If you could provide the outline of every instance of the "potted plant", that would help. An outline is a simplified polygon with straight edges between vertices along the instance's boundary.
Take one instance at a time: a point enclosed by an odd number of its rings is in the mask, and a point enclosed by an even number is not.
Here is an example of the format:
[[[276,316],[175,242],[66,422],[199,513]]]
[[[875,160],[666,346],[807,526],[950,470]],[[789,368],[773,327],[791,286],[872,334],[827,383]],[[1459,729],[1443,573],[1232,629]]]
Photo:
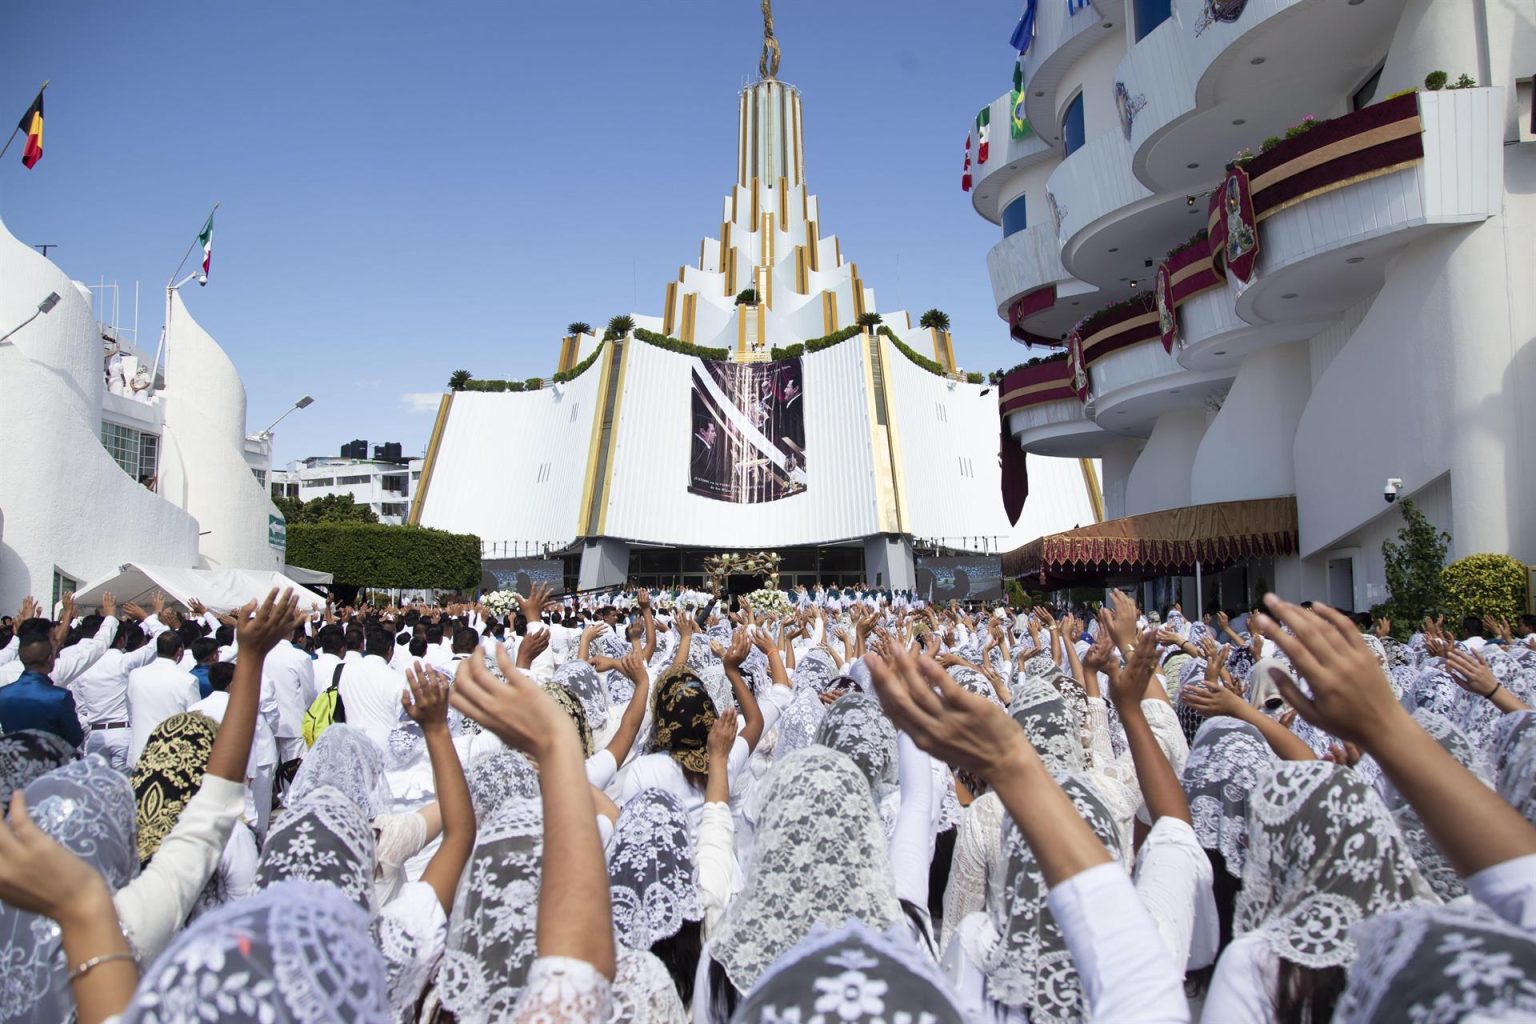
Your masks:
[[[634,317],[624,314],[611,317],[607,325],[606,333],[609,338],[619,338],[626,337],[634,332],[636,325]]]
[[[951,321],[947,314],[936,308],[931,308],[922,314],[919,320],[920,327],[946,332],[950,329]]]
[[[593,334],[593,329],[590,324],[582,321],[575,321],[568,324],[566,329],[567,336],[578,337]]]
[[[448,389],[456,392],[465,390],[466,386],[471,379],[472,376],[469,370],[460,369],[452,372],[448,381]]]

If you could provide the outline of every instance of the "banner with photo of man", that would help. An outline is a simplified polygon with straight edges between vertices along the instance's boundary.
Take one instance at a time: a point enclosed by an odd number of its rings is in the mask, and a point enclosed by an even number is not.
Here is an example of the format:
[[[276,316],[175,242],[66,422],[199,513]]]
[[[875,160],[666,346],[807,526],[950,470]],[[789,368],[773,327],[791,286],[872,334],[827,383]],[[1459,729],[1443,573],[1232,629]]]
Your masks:
[[[995,601],[1002,597],[1002,566],[1000,557],[979,555],[956,557],[919,557],[916,561],[916,591],[920,596],[937,604],[944,604],[951,600],[966,601]]]
[[[747,504],[776,501],[807,489],[802,367],[799,357],[771,362],[742,364],[704,359],[692,359],[691,427],[692,433],[688,491],[715,500]]]
[[[530,595],[535,584],[542,584],[559,593],[565,590],[564,563],[561,559],[506,558],[502,559],[483,559],[481,587],[485,591],[511,590],[523,596]]]

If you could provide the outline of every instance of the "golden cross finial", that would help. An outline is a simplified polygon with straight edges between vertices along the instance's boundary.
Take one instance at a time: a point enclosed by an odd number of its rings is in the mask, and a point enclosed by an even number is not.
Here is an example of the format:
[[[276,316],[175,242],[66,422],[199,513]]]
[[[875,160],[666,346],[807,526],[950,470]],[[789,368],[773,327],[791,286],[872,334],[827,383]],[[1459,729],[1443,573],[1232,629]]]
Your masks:
[[[780,60],[780,49],[775,37],[771,5],[771,0],[760,0],[764,23],[764,44],[759,66],[760,80],[775,80]]]

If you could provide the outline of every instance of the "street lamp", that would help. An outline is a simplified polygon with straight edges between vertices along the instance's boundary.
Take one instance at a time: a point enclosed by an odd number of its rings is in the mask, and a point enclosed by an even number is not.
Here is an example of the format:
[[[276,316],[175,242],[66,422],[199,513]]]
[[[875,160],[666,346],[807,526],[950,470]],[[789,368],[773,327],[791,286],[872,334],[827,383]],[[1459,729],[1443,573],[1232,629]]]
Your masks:
[[[312,396],[304,395],[267,427],[252,437],[265,441],[270,441],[275,427],[285,418],[294,411],[304,409],[314,403]]]
[[[50,292],[37,306],[34,312],[25,320],[0,338],[0,344],[4,342],[17,332],[29,324],[40,315],[48,314],[60,301],[60,295],[56,292]]]

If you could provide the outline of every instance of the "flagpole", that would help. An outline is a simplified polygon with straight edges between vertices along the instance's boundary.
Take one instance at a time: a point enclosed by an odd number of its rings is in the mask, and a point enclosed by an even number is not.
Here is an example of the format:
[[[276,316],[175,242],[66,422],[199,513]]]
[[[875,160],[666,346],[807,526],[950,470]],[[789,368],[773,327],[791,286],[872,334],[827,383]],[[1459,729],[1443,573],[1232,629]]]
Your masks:
[[[20,130],[20,123],[18,125],[7,139],[3,147],[0,147],[0,158],[3,158],[13,140]],[[38,96],[40,97],[46,89],[51,80],[45,80],[39,90]]]
[[[189,246],[174,272],[168,280],[167,289],[172,288],[177,276],[181,271],[184,266],[186,260],[191,254],[197,243],[197,236],[194,236],[194,241]],[[213,216],[221,204],[217,200],[210,211],[209,218]]]

